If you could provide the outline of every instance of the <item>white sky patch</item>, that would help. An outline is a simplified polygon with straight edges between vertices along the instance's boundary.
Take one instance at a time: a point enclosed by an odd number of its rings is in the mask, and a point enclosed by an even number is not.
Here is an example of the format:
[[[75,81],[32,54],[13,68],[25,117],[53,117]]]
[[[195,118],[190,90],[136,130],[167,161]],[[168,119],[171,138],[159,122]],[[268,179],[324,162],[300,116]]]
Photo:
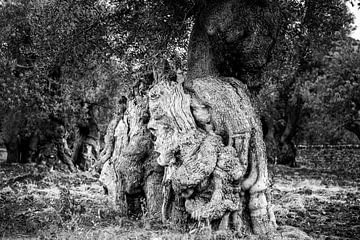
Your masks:
[[[356,4],[353,5],[355,6],[351,6],[351,5],[348,1],[347,5],[349,9],[354,15],[354,26],[357,28],[349,35],[352,37],[358,40],[360,40],[360,13],[359,6]]]

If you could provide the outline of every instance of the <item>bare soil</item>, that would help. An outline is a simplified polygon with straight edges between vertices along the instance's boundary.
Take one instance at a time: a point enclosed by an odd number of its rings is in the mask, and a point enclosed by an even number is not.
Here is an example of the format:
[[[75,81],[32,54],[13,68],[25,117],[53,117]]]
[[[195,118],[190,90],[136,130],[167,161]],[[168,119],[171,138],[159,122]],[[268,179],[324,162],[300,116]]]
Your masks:
[[[177,229],[176,226],[165,226],[148,216],[144,207],[144,217],[131,219],[120,216],[115,207],[108,201],[97,175],[89,173],[79,173],[73,174],[54,171],[50,169],[33,165],[7,164],[1,163],[0,168],[0,238],[8,239],[23,238],[52,239],[197,239],[204,239],[197,233],[210,231],[200,224],[186,230]],[[360,150],[350,150],[322,149],[324,150],[299,150],[298,164],[302,167],[292,168],[278,165],[269,167],[273,181],[273,203],[278,225],[290,225],[301,229],[316,239],[330,240],[335,239],[360,239]],[[211,233],[212,239],[238,239],[235,233]]]

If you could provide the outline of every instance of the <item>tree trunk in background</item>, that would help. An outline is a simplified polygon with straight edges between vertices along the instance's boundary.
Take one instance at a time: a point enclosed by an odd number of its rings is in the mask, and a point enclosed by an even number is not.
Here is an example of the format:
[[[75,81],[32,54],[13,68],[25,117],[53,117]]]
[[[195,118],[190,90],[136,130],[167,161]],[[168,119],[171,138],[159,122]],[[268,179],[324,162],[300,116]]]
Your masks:
[[[266,145],[266,149],[268,162],[273,164],[277,162],[278,162],[279,154],[279,148],[280,150],[279,143],[279,132],[277,124],[276,125],[277,121],[269,114],[262,118],[262,123],[264,135],[264,140]]]
[[[50,117],[48,121],[43,122],[41,130],[38,137],[38,146],[37,161],[42,164],[46,165],[49,167],[54,168],[58,170],[69,170],[73,172],[76,170],[72,161],[72,153],[67,144],[66,138],[66,130],[63,123],[62,119],[54,117]]]
[[[345,124],[345,128],[356,135],[359,141],[360,141],[360,120],[356,120],[346,125]]]
[[[21,143],[20,130],[21,114],[18,112],[10,112],[3,121],[2,129],[4,141],[4,144],[6,148],[7,152],[7,162],[10,163],[14,163],[21,162]]]
[[[4,144],[7,150],[8,155],[7,156],[7,162],[12,163],[27,163],[35,161],[39,139],[37,134],[35,133],[28,137],[22,136],[25,135],[21,133],[21,128],[25,122],[23,117],[20,112],[11,112],[5,117],[2,129],[4,140]]]
[[[4,142],[7,152],[7,160],[5,160],[9,163],[13,163],[20,162],[20,158],[21,154],[20,149],[20,139],[17,135],[13,135],[11,136],[7,136]]]
[[[23,137],[20,132],[21,128],[19,127],[24,127],[24,122],[20,113],[13,112],[9,114],[3,126],[4,143],[8,153],[8,157],[7,161],[10,163],[18,162],[19,163],[26,163],[37,162],[59,170],[67,170],[74,171],[75,169],[71,159],[71,151],[68,147],[65,137],[65,131],[64,124],[58,119],[51,117],[47,120],[41,123],[41,128],[31,134],[30,137]]]
[[[351,120],[345,125],[345,128],[349,131],[355,134],[360,141],[360,102],[355,100],[353,101],[352,102],[352,106],[351,110],[352,114]]]
[[[36,162],[37,155],[39,144],[40,139],[38,133],[33,133],[29,138],[26,144],[27,146],[27,150],[25,156],[24,154],[25,160],[25,162],[29,163],[34,162]]]
[[[297,167],[296,160],[297,150],[293,139],[297,131],[300,118],[301,107],[297,108],[293,106],[287,108],[285,127],[281,125],[279,120],[271,118],[271,116],[266,118],[263,122],[265,136],[264,139],[267,149],[267,157],[269,162],[275,164],[279,164],[288,165],[292,167]]]
[[[296,87],[296,77],[282,85],[279,90],[279,96],[277,100],[273,102],[272,106],[268,107],[267,112],[264,112],[262,117],[263,123],[263,128],[265,135],[264,139],[267,147],[267,154],[269,162],[275,164],[273,163],[288,165],[292,167],[296,167],[296,154],[297,152],[295,144],[293,140],[298,130],[301,118],[303,105],[303,101]]]
[[[97,122],[97,118],[95,106],[91,104],[85,104],[84,108],[87,108],[88,116],[88,120],[84,123],[79,125],[79,136],[76,144],[75,145],[74,152],[72,157],[74,164],[78,166],[80,170],[84,171],[88,171],[94,168],[96,163],[99,159],[100,143],[100,133]]]
[[[114,150],[115,140],[115,129],[119,121],[120,117],[116,115],[110,122],[108,125],[105,137],[104,138],[104,147],[100,153],[99,157],[99,161],[97,162],[95,166],[95,170],[100,173],[105,163],[110,159],[112,155]]]
[[[298,97],[295,105],[289,105],[286,111],[287,113],[287,119],[285,128],[281,136],[279,144],[280,148],[279,156],[277,163],[282,164],[288,165],[292,167],[296,167],[296,154],[297,150],[294,143],[293,138],[297,131],[299,123],[301,113],[302,105],[302,101],[300,97]]]

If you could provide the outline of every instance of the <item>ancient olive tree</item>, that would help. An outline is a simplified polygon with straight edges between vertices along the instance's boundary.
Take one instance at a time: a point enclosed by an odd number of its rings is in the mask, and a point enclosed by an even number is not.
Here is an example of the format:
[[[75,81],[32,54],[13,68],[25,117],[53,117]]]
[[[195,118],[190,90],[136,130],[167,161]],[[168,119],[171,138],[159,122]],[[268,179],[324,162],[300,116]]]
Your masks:
[[[219,2],[205,1],[197,12],[189,44],[188,57],[188,70],[184,86],[160,82],[151,89],[149,106],[151,118],[149,126],[156,136],[155,151],[160,153],[158,163],[166,167],[164,179],[172,185],[168,194],[174,194],[177,200],[172,207],[182,207],[181,201],[184,201],[185,211],[197,220],[219,221],[219,229],[227,229],[231,226],[242,232],[248,231],[263,235],[273,231],[275,227],[275,222],[268,196],[268,184],[265,149],[259,120],[246,89],[238,80],[225,76],[234,76],[251,85],[261,72],[261,68],[266,64],[276,33],[274,16],[271,12],[271,3],[252,3],[244,1],[231,1]],[[168,212],[165,206],[163,214],[166,219]]]
[[[188,46],[188,63],[187,74],[184,79],[172,79],[169,74],[157,75],[146,96],[135,97],[132,103],[127,104],[127,116],[146,100],[147,106],[142,107],[143,113],[136,113],[127,122],[135,121],[135,126],[129,126],[128,133],[135,129],[132,145],[130,136],[128,144],[116,158],[112,172],[116,172],[114,189],[117,200],[125,193],[126,201],[139,187],[148,185],[148,180],[140,177],[147,168],[147,160],[155,151],[155,161],[164,168],[164,173],[158,172],[163,178],[162,183],[154,181],[151,185],[163,187],[161,214],[164,222],[188,223],[194,220],[208,222],[214,229],[225,230],[233,229],[245,235],[255,234],[273,239],[287,239],[287,232],[297,239],[307,239],[303,233],[291,233],[287,230],[277,235],[275,218],[272,212],[267,165],[266,152],[259,115],[250,92],[263,84],[262,72],[270,58],[277,34],[278,7],[275,1],[239,1],[235,0],[217,1],[163,1],[174,16],[193,17],[194,22]],[[150,130],[155,137],[154,146],[152,146]],[[146,192],[145,196],[149,202],[152,193]],[[144,113],[150,114],[150,119],[145,120]]]

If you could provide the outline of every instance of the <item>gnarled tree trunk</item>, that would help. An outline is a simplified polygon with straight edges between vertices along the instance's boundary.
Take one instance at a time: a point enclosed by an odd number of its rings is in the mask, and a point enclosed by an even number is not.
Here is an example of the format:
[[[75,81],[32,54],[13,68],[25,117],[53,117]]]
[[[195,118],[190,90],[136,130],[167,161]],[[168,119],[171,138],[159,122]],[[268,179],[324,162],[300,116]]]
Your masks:
[[[266,159],[266,152],[262,134],[261,123],[245,83],[250,86],[261,84],[259,80],[260,74],[268,59],[275,35],[276,30],[272,3],[265,1],[248,1],[228,0],[226,1],[200,1],[188,49],[188,74],[183,85],[177,83],[165,81],[158,82],[149,92],[150,99],[149,106],[151,118],[148,126],[156,137],[155,150],[160,154],[157,160],[160,165],[165,166],[164,187],[164,202],[162,210],[163,219],[173,221],[183,218],[183,214],[190,216],[194,220],[207,222],[214,229],[226,230],[233,229],[246,236],[254,234],[271,239],[287,239],[288,234],[297,239],[310,239],[301,233],[291,233],[284,229],[281,234],[277,234],[275,219],[271,208]]]
[[[100,153],[99,157],[99,161],[97,162],[95,167],[96,171],[101,172],[102,169],[105,163],[108,162],[107,165],[115,159],[117,158],[122,148],[126,145],[128,140],[126,131],[127,132],[128,128],[127,123],[125,118],[124,120],[124,116],[127,106],[127,100],[125,96],[122,96],[119,102],[119,106],[117,107],[117,111],[113,118],[108,125],[106,133],[104,140],[104,147]]]
[[[113,135],[113,143],[111,156],[105,162],[101,173],[100,180],[102,181],[111,201],[115,204],[124,215],[138,215],[142,213],[141,199],[145,199],[148,214],[147,216],[155,220],[160,219],[161,206],[162,202],[162,190],[161,185],[163,174],[163,168],[155,163],[157,154],[153,151],[153,145],[151,133],[147,128],[147,123],[149,119],[148,104],[148,99],[145,93],[136,92],[134,98],[127,102],[125,113],[121,114],[115,128],[108,126]]]
[[[128,124],[128,143],[115,158],[112,169],[116,184],[116,200],[125,212],[137,206],[130,205],[130,201],[137,203],[136,196],[144,194],[148,202],[148,209],[158,210],[162,201],[161,212],[163,221],[188,224],[197,221],[201,221],[211,225],[212,229],[227,230],[234,230],[253,239],[311,239],[300,232],[283,229],[280,234],[276,230],[276,223],[272,210],[267,168],[266,152],[260,120],[246,85],[253,87],[261,84],[260,78],[262,70],[268,61],[276,33],[275,9],[270,1],[241,1],[235,0],[209,1],[195,1],[198,6],[188,51],[188,72],[185,82],[159,81],[150,90],[148,96],[136,94],[134,99],[129,102],[125,116]],[[154,143],[149,129],[156,138]],[[162,183],[163,197],[159,192]],[[155,163],[155,158],[164,171]]]
[[[191,95],[185,94],[181,86],[164,83],[160,83],[151,90],[150,112],[152,117],[149,126],[157,137],[155,150],[160,153],[158,160],[159,164],[167,166],[167,173],[164,178],[170,182],[176,196],[181,196],[187,213],[197,220],[207,220],[211,222],[221,230],[228,230],[231,226],[240,232],[247,234],[254,232],[261,235],[268,234],[275,229],[275,219],[268,201],[267,174],[265,147],[262,137],[261,127],[244,85],[231,78],[209,77],[195,79],[193,83],[193,91]],[[179,218],[163,211],[164,215],[174,219]],[[174,206],[178,208],[182,206]]]

